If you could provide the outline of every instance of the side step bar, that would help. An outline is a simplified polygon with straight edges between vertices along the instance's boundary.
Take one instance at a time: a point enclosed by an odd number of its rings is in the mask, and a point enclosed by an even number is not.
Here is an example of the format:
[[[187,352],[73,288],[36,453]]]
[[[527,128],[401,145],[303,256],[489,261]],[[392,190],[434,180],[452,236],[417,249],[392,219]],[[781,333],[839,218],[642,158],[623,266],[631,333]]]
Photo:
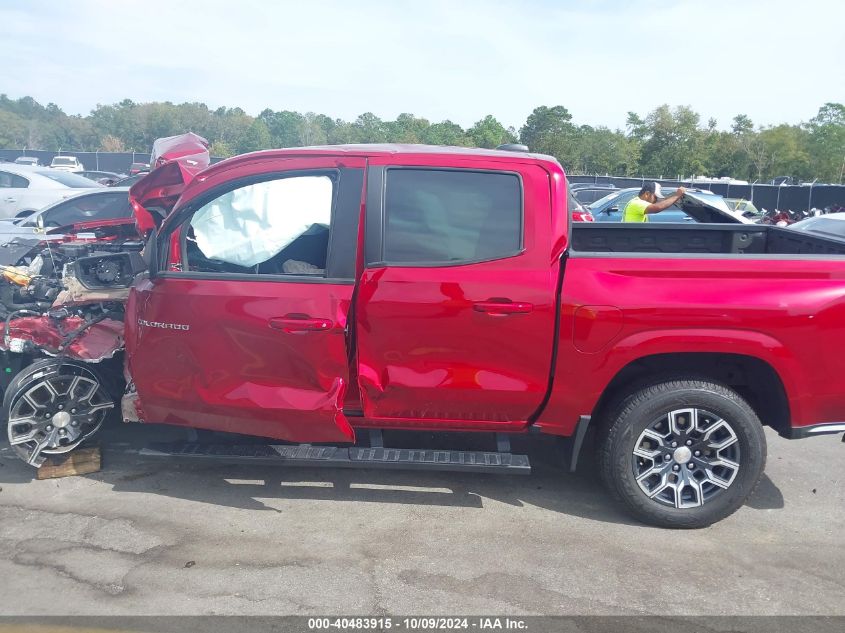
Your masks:
[[[162,457],[189,460],[284,466],[413,470],[426,470],[489,473],[530,474],[531,468],[528,456],[501,452],[461,451],[426,449],[415,449],[290,445],[245,444],[235,445],[187,443],[182,442],[170,444],[153,444],[141,450],[140,456],[150,458]]]

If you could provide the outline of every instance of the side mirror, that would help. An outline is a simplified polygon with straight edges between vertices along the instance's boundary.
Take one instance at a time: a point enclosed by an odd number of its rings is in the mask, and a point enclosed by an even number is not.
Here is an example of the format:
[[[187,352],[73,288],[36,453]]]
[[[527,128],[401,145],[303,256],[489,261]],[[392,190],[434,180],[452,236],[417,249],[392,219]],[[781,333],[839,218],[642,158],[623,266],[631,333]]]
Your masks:
[[[617,213],[619,212],[619,208],[616,206],[612,206],[607,209],[607,213]]]
[[[44,218],[44,214],[42,213],[36,217],[36,227],[38,232],[44,232],[45,230]]]
[[[148,236],[147,241],[142,253],[143,259],[147,269],[149,278],[152,279],[156,277],[157,273],[158,258],[157,245],[157,230],[153,229]]]

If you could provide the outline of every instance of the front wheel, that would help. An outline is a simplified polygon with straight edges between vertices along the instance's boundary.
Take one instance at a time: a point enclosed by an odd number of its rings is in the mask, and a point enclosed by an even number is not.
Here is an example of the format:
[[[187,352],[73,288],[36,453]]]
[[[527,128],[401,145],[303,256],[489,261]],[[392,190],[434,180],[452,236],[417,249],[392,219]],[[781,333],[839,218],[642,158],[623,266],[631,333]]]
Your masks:
[[[18,455],[31,466],[39,467],[47,456],[69,452],[96,434],[108,413],[116,406],[114,400],[97,375],[86,365],[76,361],[50,358],[37,361],[20,372],[11,382],[4,395],[2,413],[7,422],[8,440]]]
[[[766,458],[766,442],[762,426],[755,412],[739,394],[723,385],[702,380],[679,380],[656,383],[622,397],[610,409],[599,439],[598,463],[603,482],[636,518],[656,526],[678,528],[701,528],[725,518],[738,509],[752,493],[762,474]]]

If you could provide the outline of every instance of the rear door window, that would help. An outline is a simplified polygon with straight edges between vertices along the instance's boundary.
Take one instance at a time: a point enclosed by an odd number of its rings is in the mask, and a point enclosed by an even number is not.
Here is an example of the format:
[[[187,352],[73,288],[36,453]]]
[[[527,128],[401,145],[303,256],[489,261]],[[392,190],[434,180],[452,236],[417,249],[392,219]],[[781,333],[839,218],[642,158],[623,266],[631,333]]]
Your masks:
[[[27,188],[30,182],[25,178],[16,174],[0,171],[0,188],[13,188],[18,189],[23,188]]]
[[[511,173],[452,170],[392,168],[387,170],[385,184],[383,262],[404,265],[446,265],[486,261],[518,255],[522,247],[522,190],[520,178]]]

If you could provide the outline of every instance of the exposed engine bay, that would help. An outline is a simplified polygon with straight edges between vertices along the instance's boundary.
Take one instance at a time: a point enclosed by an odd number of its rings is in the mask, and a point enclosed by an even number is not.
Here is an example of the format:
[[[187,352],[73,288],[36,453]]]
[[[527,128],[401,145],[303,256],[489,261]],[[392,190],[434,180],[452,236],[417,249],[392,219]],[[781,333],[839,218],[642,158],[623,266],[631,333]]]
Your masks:
[[[144,243],[137,239],[129,240],[75,240],[59,243],[20,239],[0,247],[0,314],[3,332],[0,348],[3,365],[1,384],[4,391],[4,413],[9,419],[9,439],[18,454],[29,463],[38,466],[46,454],[69,451],[99,428],[103,418],[122,391],[122,364],[124,307],[132,277],[142,266],[139,253]],[[74,414],[58,403],[64,397]],[[29,371],[34,367],[43,369],[43,375]],[[54,379],[45,377],[52,372],[56,372]],[[31,380],[20,381],[24,374]]]
[[[141,254],[147,232],[156,225],[155,206],[144,207],[130,193],[130,202],[136,215],[135,224],[88,223],[83,232],[55,237],[45,233],[43,238],[16,238],[0,246],[0,324],[3,334],[0,344],[0,387],[3,391],[2,416],[7,422],[9,443],[22,459],[32,466],[40,466],[47,456],[69,452],[96,433],[110,412],[117,411],[125,390],[123,367],[125,305],[133,279],[146,268]],[[166,193],[175,201],[181,188],[209,164],[207,140],[190,133],[156,141],[152,159],[158,169],[136,183],[139,192]]]

